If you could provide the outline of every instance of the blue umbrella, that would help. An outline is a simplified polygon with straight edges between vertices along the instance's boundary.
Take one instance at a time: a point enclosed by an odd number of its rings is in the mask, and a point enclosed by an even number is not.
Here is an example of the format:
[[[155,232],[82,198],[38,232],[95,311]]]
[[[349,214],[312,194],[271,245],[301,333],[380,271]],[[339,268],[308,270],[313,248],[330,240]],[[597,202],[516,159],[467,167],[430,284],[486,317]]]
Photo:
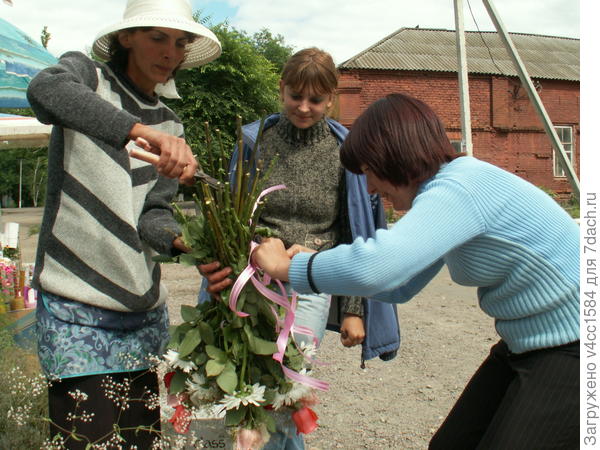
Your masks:
[[[32,78],[43,68],[56,63],[57,59],[42,46],[19,29],[8,22],[0,18],[0,108],[21,108],[30,106],[26,98],[27,87]]]

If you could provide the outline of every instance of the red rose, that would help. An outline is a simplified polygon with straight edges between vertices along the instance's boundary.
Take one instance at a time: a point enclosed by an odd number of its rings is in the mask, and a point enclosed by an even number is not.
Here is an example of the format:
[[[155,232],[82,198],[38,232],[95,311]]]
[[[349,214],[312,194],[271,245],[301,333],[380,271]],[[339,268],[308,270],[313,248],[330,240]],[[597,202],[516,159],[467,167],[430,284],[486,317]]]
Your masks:
[[[318,418],[317,414],[309,407],[304,407],[292,413],[292,418],[296,425],[298,433],[308,434],[315,430],[318,426],[317,422]]]
[[[165,386],[166,386],[167,390],[170,388],[171,381],[176,372],[175,371],[171,371],[173,372],[166,373],[163,378]]]
[[[175,412],[169,422],[172,423],[175,430],[178,433],[184,434],[188,432],[190,424],[190,419],[191,413],[184,406],[180,404],[175,407]]]

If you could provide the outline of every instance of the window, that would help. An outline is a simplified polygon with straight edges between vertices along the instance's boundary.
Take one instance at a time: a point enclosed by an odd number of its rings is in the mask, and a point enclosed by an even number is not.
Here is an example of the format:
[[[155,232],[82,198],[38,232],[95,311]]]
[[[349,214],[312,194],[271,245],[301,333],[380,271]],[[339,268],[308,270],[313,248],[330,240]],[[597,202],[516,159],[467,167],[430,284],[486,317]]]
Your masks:
[[[572,127],[568,126],[556,126],[555,130],[568,158],[573,166],[574,161],[573,142],[573,136]],[[566,174],[561,165],[560,161],[560,157],[557,155],[555,150],[553,150],[554,170],[554,177],[566,177]]]
[[[451,143],[457,153],[461,153],[463,151],[462,148],[462,142],[459,140],[450,140]]]

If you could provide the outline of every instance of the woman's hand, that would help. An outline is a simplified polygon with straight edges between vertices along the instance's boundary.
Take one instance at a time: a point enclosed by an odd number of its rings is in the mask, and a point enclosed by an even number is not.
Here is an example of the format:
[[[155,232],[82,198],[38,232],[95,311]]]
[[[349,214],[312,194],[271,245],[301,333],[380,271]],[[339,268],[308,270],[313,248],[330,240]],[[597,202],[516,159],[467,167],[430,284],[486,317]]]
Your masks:
[[[273,278],[283,281],[288,281],[288,271],[290,266],[291,260],[282,241],[276,238],[267,238],[262,240],[260,245],[256,248],[252,254],[252,262]]]
[[[182,239],[180,235],[174,239],[174,240],[172,244],[174,248],[175,248],[181,251],[181,252],[188,253],[192,250],[184,244]]]
[[[297,254],[303,252],[312,253],[316,253],[316,250],[311,249],[307,247],[302,246],[298,244],[293,244],[292,246],[287,249],[287,253],[290,259]]]
[[[232,269],[229,267],[219,270],[220,262],[214,260],[214,262],[197,266],[197,268],[200,273],[208,282],[207,292],[214,297],[218,297],[221,291],[232,285],[233,281],[228,276],[232,274]],[[173,242],[173,246],[183,252],[188,253],[191,251],[182,241],[181,237],[177,237]]]
[[[351,314],[345,314],[340,330],[340,338],[343,345],[347,347],[351,347],[362,343],[365,337],[365,330],[362,317]]]
[[[207,292],[212,296],[217,298],[220,296],[220,292],[232,285],[233,281],[232,279],[227,277],[232,274],[232,268],[228,267],[219,270],[221,263],[215,260],[214,262],[202,265],[198,265],[197,267],[202,276],[206,279],[208,283]]]
[[[190,148],[184,139],[170,135],[140,123],[136,123],[132,128],[129,135],[130,139],[135,141],[137,145],[145,150],[153,153],[159,155],[159,159],[155,166],[160,174],[169,178],[178,178],[180,183],[191,185],[194,183],[194,175],[198,167],[198,164]]]

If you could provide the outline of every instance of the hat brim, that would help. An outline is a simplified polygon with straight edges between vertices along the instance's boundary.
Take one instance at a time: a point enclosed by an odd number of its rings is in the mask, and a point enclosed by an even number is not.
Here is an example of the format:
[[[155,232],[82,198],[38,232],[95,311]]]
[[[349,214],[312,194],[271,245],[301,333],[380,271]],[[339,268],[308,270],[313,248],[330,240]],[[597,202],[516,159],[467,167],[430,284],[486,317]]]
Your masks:
[[[198,36],[194,41],[186,46],[186,55],[180,67],[183,69],[196,67],[207,63],[217,58],[222,53],[221,45],[218,39],[213,32],[204,26],[196,22],[184,20],[179,17],[136,16],[130,19],[126,19],[111,26],[107,27],[99,32],[94,42],[92,49],[95,56],[105,61],[110,59],[109,49],[112,35],[117,32],[128,28],[145,27],[158,27],[175,29],[185,31]]]

